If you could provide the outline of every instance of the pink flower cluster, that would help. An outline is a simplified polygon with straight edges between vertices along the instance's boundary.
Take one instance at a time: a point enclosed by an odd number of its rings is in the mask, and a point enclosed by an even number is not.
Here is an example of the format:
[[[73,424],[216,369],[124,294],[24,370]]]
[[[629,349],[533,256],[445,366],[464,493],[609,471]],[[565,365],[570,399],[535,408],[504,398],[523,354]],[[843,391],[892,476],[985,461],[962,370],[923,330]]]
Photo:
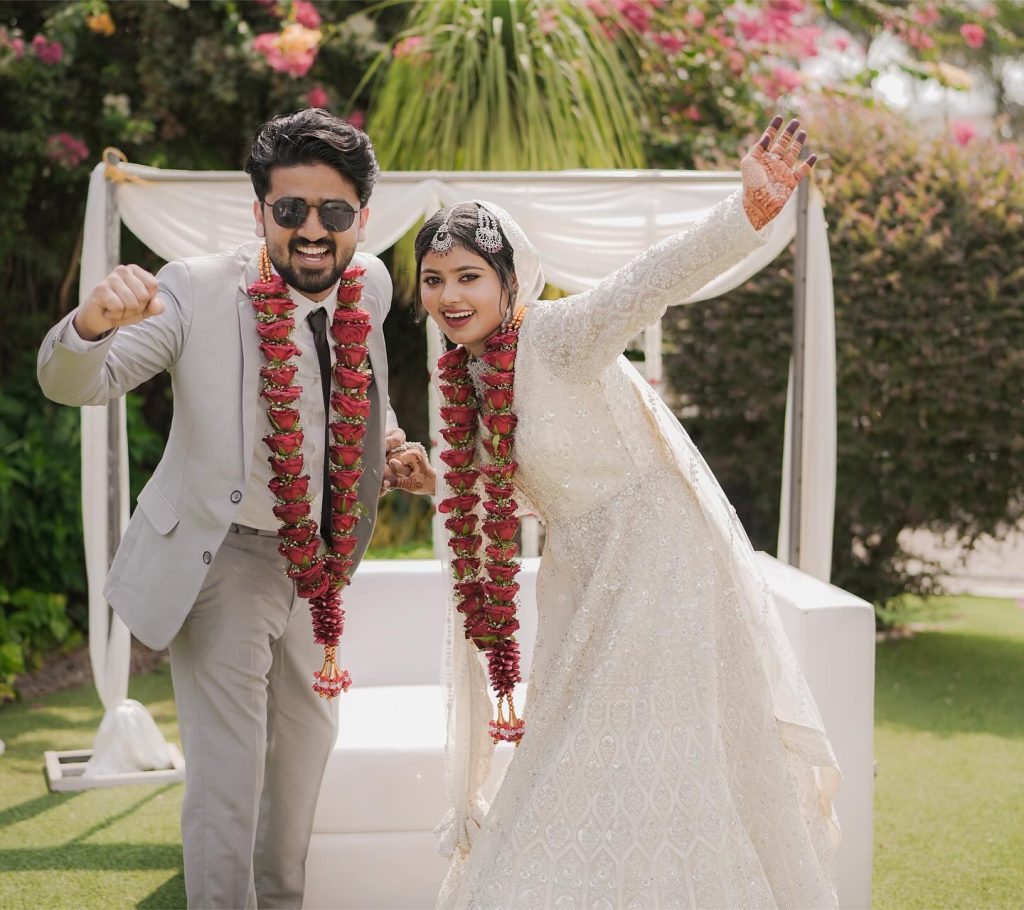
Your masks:
[[[820,27],[798,24],[793,20],[806,10],[804,0],[772,0],[756,8],[752,15],[740,15],[736,21],[737,28],[744,39],[749,42],[764,45],[792,54],[801,59],[816,56],[818,52],[818,40],[824,32]]]
[[[25,42],[18,34],[12,38],[6,27],[0,26],[0,49],[6,48],[10,50],[16,59],[23,59],[25,52]]]
[[[76,167],[89,157],[89,150],[83,141],[65,132],[60,132],[49,136],[46,141],[46,157],[64,168],[71,169]]]
[[[47,65],[55,65],[60,63],[63,58],[63,47],[59,41],[48,42],[46,38],[41,34],[37,34],[32,41],[33,52],[40,61]]]
[[[950,128],[955,142],[961,146],[965,146],[971,142],[977,135],[977,131],[974,125],[968,121],[955,121],[950,124]]]
[[[961,35],[964,39],[968,46],[974,49],[979,49],[984,45],[986,38],[986,33],[983,26],[975,24],[963,24],[959,30]]]
[[[280,33],[269,32],[257,35],[253,42],[253,49],[264,55],[268,65],[275,71],[286,73],[294,78],[306,75],[315,61],[319,48],[321,33],[317,30],[308,28],[299,22],[286,24]]]
[[[425,39],[421,36],[414,35],[405,38],[397,42],[393,48],[392,53],[395,58],[401,58],[411,56],[419,53]]]
[[[315,84],[307,93],[305,97],[307,102],[310,107],[327,109],[329,103],[329,99],[326,91],[321,84]]]

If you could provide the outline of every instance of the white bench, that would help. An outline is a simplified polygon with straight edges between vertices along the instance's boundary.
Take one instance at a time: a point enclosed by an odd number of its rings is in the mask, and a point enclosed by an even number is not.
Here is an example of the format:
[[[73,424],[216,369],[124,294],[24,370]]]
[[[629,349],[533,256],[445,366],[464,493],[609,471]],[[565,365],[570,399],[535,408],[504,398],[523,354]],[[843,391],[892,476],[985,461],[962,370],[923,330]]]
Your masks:
[[[353,687],[340,697],[339,737],[327,768],[319,800],[307,864],[306,908],[431,908],[448,863],[437,854],[433,828],[447,809],[443,764],[444,719],[439,677],[447,595],[440,564],[432,560],[363,562],[345,598],[346,627],[341,656],[353,679]],[[783,622],[822,712],[845,777],[837,803],[844,839],[838,862],[840,897],[844,908],[870,905],[874,624],[872,608],[862,600],[758,554],[780,606]],[[524,560],[520,638],[525,679],[535,638],[535,582],[538,560]],[[506,745],[497,747],[487,794],[489,799],[515,750]]]

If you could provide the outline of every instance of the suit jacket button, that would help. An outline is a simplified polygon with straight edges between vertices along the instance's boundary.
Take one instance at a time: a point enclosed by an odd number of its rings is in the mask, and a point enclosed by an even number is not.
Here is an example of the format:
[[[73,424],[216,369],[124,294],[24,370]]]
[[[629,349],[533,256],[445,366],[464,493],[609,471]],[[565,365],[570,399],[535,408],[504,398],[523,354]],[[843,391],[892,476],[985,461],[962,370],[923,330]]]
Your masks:
[[[231,493],[230,498],[231,502],[236,504],[240,502],[242,498],[242,492],[236,490]]]
[[[205,564],[209,565],[212,560],[212,556],[210,551],[204,551],[203,556],[203,560]]]

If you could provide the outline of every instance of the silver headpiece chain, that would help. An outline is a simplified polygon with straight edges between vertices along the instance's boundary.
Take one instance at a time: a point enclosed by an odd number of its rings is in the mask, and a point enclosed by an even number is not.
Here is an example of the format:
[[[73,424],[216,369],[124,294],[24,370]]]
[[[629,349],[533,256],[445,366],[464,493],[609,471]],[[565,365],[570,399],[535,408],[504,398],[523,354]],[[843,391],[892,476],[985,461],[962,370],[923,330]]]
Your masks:
[[[453,206],[447,210],[441,223],[431,241],[430,245],[432,250],[439,255],[443,255],[450,251],[453,245],[453,239],[451,236],[449,228],[449,221],[455,207]]]
[[[485,209],[482,205],[478,205],[478,225],[474,237],[477,247],[494,255],[503,249],[503,241],[498,222],[490,212]]]

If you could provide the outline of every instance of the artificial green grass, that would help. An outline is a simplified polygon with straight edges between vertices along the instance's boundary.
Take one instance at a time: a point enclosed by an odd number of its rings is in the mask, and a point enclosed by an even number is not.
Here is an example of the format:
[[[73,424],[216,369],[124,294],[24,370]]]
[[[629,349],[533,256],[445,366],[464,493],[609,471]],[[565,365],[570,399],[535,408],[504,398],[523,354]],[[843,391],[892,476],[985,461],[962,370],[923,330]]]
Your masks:
[[[880,643],[877,652],[875,854],[873,903],[877,910],[926,908],[1007,908],[1020,906],[1024,887],[1024,771],[1024,708],[1024,612],[1012,602],[969,598],[944,598],[925,606],[908,602],[903,618],[935,625],[909,638]],[[91,685],[29,703],[0,707],[0,735],[8,747],[0,763],[0,908],[172,908],[185,906],[178,823],[182,786],[135,786],[61,794],[48,794],[41,768],[44,750],[89,748],[103,713]],[[178,742],[168,669],[132,679],[130,695],[147,705],[167,739]]]
[[[1024,900],[1024,738],[1024,612],[1013,601],[975,598],[942,598],[929,604],[909,603],[903,618],[926,623],[925,629],[908,638],[881,642],[877,648],[875,742],[876,776],[873,904],[876,910],[930,908],[1018,908]]]
[[[130,786],[65,793],[49,793],[42,768],[44,751],[89,748],[104,713],[92,685],[25,703],[0,707],[0,735],[7,747],[0,764],[0,908],[177,908],[186,906],[179,829],[182,785]],[[131,680],[129,695],[145,704],[168,740],[179,743],[168,667]]]

